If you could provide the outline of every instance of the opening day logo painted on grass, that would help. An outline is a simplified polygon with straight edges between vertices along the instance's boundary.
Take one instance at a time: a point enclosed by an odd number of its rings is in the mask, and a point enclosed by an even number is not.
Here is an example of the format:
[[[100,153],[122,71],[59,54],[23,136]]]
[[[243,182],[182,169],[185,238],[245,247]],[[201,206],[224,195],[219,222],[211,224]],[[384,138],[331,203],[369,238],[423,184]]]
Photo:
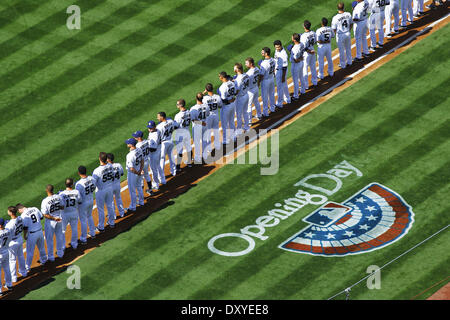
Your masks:
[[[414,214],[409,206],[399,194],[378,183],[371,183],[341,204],[332,202],[328,202],[304,218],[304,222],[311,223],[308,227],[304,228],[279,246],[282,249],[294,252],[327,257],[334,256],[343,256],[364,253],[379,249],[391,244],[403,237],[410,229],[414,221]]]

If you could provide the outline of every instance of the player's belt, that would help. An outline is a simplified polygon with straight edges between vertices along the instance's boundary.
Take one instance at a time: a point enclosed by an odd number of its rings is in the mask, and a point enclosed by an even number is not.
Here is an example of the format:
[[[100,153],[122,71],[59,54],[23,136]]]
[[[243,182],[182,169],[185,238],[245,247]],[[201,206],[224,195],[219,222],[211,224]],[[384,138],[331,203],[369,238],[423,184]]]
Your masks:
[[[229,105],[229,104],[234,102],[235,100],[235,98],[228,100],[223,100],[223,102],[225,105]]]
[[[18,237],[14,238],[13,237],[11,241],[14,241],[18,239]]]
[[[31,231],[28,233],[32,234],[43,230],[41,229],[35,231]]]

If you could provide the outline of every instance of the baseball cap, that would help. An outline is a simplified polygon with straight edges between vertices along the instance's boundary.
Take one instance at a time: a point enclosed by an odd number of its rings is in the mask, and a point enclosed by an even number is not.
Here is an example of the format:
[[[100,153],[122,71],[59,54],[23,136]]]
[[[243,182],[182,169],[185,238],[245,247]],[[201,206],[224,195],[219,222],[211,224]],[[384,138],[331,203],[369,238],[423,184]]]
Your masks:
[[[147,128],[151,129],[156,127],[156,125],[154,121],[150,120],[148,123]]]
[[[128,144],[135,145],[136,145],[137,141],[133,138],[130,138],[125,141],[125,142],[128,146]]]
[[[131,135],[136,138],[141,137],[143,137],[143,132],[139,130],[135,132]]]
[[[3,226],[7,223],[6,222],[3,218],[0,218],[0,225]]]
[[[351,5],[352,5],[352,8],[356,8],[354,7],[359,3],[357,1],[353,1]]]

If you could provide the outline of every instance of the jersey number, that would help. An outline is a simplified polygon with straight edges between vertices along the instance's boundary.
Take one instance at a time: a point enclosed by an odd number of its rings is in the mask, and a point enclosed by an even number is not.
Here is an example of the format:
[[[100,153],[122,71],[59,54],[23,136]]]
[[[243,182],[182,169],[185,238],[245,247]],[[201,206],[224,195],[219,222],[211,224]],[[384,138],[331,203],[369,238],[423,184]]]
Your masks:
[[[343,20],[342,25],[342,27],[346,29],[347,27],[348,29],[348,24],[347,20]]]
[[[2,240],[2,247],[4,247],[5,246],[8,239],[8,237],[4,237]]]
[[[59,201],[58,203],[52,204],[50,207],[49,212],[52,213],[61,209],[60,206]],[[33,222],[35,222],[34,220]],[[36,220],[36,217],[35,218]]]
[[[23,225],[21,224],[17,226],[16,227],[15,232],[15,236],[19,235],[22,231],[23,229]]]
[[[67,199],[66,202],[66,207],[71,207],[75,206],[75,199]]]
[[[31,214],[30,217],[33,223],[36,223],[37,221],[37,216],[36,218],[35,214]]]
[[[95,187],[92,183],[92,185],[85,187],[85,195],[89,195],[89,194],[94,192],[95,188]]]
[[[324,35],[324,39],[327,43],[330,39],[330,34],[326,33]]]
[[[102,182],[105,183],[105,182],[110,180],[114,181],[114,177],[113,172],[109,172],[105,174],[102,177]]]

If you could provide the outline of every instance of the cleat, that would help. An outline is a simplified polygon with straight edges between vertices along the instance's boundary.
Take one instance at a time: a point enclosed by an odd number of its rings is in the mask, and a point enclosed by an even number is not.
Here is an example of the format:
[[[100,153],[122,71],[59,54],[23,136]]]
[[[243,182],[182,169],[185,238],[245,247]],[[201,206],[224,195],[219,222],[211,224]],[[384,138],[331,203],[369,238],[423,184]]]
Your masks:
[[[376,47],[372,46],[370,46],[369,49],[369,51],[373,51],[372,52],[376,51]]]
[[[100,233],[104,232],[104,229],[99,229],[98,226],[95,230],[95,231]]]
[[[383,44],[377,43],[377,44],[379,48],[383,48]]]

